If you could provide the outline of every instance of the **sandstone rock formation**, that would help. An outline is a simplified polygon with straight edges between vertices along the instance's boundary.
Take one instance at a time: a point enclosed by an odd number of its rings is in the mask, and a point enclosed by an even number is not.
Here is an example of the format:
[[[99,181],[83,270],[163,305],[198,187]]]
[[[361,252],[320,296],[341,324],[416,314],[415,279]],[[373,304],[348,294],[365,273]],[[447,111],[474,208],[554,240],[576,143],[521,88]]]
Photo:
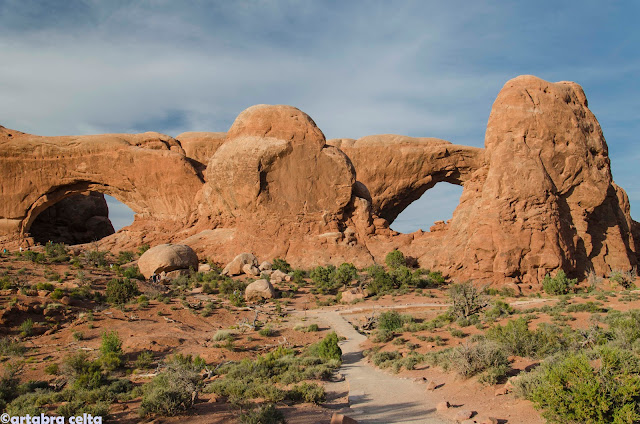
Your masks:
[[[357,140],[349,139],[336,139],[328,140],[328,144],[338,147],[348,155],[357,171],[357,178],[366,188],[373,202],[372,206],[377,215],[391,222],[410,204],[421,197],[425,192],[439,182],[446,182],[462,186],[484,162],[484,150],[479,148],[455,145],[447,141],[434,138],[415,138],[397,135],[386,134],[363,137]]]
[[[87,194],[77,194],[64,199],[43,211],[35,220],[31,227],[31,234],[36,242],[44,244],[48,241],[70,245],[88,243],[108,236],[116,232],[108,217],[108,206],[103,194],[92,192]]]
[[[612,180],[607,146],[599,124],[587,106],[585,94],[579,85],[571,82],[550,83],[532,76],[521,76],[506,83],[496,99],[491,112],[485,138],[485,165],[477,170],[465,184],[461,200],[445,233],[439,237],[439,246],[426,249],[419,256],[422,264],[445,269],[449,274],[464,278],[530,283],[538,283],[547,274],[563,268],[569,274],[580,275],[591,269],[604,276],[614,269],[630,270],[637,265],[636,246],[630,230],[632,225],[627,196]],[[415,253],[426,247],[428,243],[416,243]]]
[[[241,253],[234,258],[231,262],[226,265],[222,271],[223,275],[233,276],[242,274],[244,271],[243,269],[245,265],[258,266],[258,260],[253,254],[249,253]]]
[[[163,272],[167,273],[178,270],[198,270],[198,257],[194,251],[189,246],[174,244],[161,244],[153,247],[146,251],[138,260],[138,267],[141,273],[147,278],[154,274],[159,274]]]
[[[245,300],[252,301],[272,298],[275,297],[275,290],[269,281],[264,279],[260,279],[251,283],[246,287],[245,292]]]
[[[153,227],[161,228],[171,222],[177,222],[179,227],[187,227],[193,218],[195,196],[203,182],[177,142],[170,137],[156,133],[132,134],[111,134],[88,136],[40,137],[0,127],[0,191],[2,198],[0,205],[0,234],[20,237],[29,232],[33,223],[39,214],[49,207],[71,195],[93,191],[111,195],[129,206],[136,214],[136,220],[151,222]]]
[[[484,149],[460,146],[438,139],[383,135],[325,141],[324,135],[308,115],[290,106],[254,105],[240,114],[227,133],[184,133],[175,138],[156,133],[63,137],[39,137],[0,127],[0,242],[17,243],[30,232],[40,213],[51,214],[64,206],[63,199],[90,191],[113,195],[136,212],[134,224],[100,241],[102,248],[116,250],[148,243],[152,245],[178,241],[213,260],[226,264],[240,253],[250,251],[263,259],[284,258],[294,266],[304,267],[351,262],[360,268],[379,261],[394,247],[419,260],[420,266],[440,270],[453,279],[536,287],[545,275],[563,269],[571,276],[583,276],[590,269],[603,276],[614,270],[635,270],[639,258],[640,226],[631,219],[627,194],[612,181],[606,141],[579,85],[570,82],[550,83],[528,75],[508,81],[494,103],[487,127]],[[402,210],[440,180],[465,187],[460,202],[450,221],[437,223],[429,233],[397,234],[387,227]],[[241,274],[245,260],[226,267],[228,275]]]

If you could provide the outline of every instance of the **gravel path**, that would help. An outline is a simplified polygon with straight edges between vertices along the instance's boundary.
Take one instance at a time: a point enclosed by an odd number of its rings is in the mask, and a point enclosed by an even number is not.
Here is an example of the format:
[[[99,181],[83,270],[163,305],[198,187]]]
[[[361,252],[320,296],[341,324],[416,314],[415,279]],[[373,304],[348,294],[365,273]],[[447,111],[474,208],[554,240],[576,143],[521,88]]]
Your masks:
[[[360,344],[366,340],[366,336],[360,334],[338,312],[321,312],[316,316],[333,328],[339,336],[343,336],[347,339],[340,343],[343,354],[343,364],[340,371],[344,375],[349,385],[349,401],[350,407],[341,412],[364,424],[399,424],[410,423],[433,424],[443,424],[451,422],[436,416],[435,405],[429,405],[425,397],[425,386],[406,379],[387,374],[365,363]]]

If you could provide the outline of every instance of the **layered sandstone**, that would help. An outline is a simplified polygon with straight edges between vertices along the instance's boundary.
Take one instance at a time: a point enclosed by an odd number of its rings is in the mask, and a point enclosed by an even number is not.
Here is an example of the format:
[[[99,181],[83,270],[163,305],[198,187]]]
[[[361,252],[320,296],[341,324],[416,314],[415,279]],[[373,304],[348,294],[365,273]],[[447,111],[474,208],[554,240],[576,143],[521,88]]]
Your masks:
[[[100,241],[108,249],[132,248],[146,242],[152,245],[177,241],[190,246],[199,254],[226,264],[242,252],[250,252],[265,261],[279,256],[300,267],[351,262],[360,267],[381,261],[394,247],[419,260],[421,266],[440,270],[453,279],[537,285],[545,275],[563,269],[572,276],[583,276],[589,270],[605,276],[612,270],[634,270],[638,261],[638,224],[631,219],[627,194],[612,181],[607,144],[580,86],[571,82],[550,83],[529,75],[508,81],[494,103],[488,123],[484,149],[456,145],[440,139],[382,135],[326,141],[323,133],[306,113],[289,106],[254,105],[240,114],[227,133],[183,133],[176,139],[157,133],[64,137],[39,137],[0,127],[0,237],[10,241],[28,233],[39,215],[69,196],[90,191],[109,194],[124,202],[137,213],[134,224]],[[438,223],[430,233],[397,234],[387,227],[398,214],[431,187],[441,181],[461,185],[465,188],[451,221]]]
[[[486,132],[485,147],[486,164],[477,170],[465,184],[460,203],[439,246],[423,251],[419,258],[426,264],[444,269],[460,278],[537,283],[547,274],[562,269],[571,274],[581,275],[592,269],[602,276],[614,269],[629,270],[637,265],[636,248],[630,229],[632,224],[627,196],[612,180],[607,146],[598,122],[587,106],[587,101],[581,86],[571,82],[550,83],[532,76],[521,76],[506,83],[493,105]]]

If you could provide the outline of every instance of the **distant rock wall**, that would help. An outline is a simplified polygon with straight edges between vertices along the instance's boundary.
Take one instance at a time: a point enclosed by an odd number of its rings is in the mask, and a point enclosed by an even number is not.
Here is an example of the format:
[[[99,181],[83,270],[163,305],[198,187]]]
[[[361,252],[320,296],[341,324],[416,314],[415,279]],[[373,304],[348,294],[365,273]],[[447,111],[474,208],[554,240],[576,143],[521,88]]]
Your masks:
[[[627,194],[613,182],[605,138],[580,86],[570,82],[550,83],[532,76],[520,76],[506,83],[493,105],[486,132],[484,149],[456,145],[440,139],[384,135],[326,141],[322,132],[308,115],[294,107],[258,105],[241,112],[227,133],[184,133],[174,138],[155,133],[65,137],[38,137],[0,127],[0,237],[7,243],[24,237],[42,212],[73,194],[92,191],[113,195],[137,212],[134,224],[100,241],[103,247],[117,250],[147,243],[181,242],[190,246],[201,256],[227,263],[239,253],[249,251],[264,259],[283,257],[295,266],[309,267],[319,264],[350,262],[362,267],[382,259],[394,247],[418,259],[422,266],[440,270],[455,279],[537,287],[545,275],[563,269],[571,275],[584,276],[590,269],[603,276],[614,270],[633,270],[638,265],[638,224],[631,220]],[[437,231],[399,234],[387,228],[400,212],[435,184],[442,181],[464,186],[463,194],[451,220],[434,226]]]

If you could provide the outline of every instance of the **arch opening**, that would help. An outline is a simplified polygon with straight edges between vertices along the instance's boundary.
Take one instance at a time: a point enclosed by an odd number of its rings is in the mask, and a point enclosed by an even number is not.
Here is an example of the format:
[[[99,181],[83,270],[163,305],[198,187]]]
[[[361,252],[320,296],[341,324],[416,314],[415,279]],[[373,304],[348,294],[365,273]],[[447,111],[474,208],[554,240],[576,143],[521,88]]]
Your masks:
[[[395,219],[391,225],[390,228],[397,232],[406,234],[420,230],[427,231],[438,221],[447,221],[452,218],[453,212],[458,205],[464,188],[460,185],[444,182],[439,182],[406,207]]]
[[[80,193],[74,193],[48,206],[37,215],[31,224],[28,231],[35,242],[43,244],[49,241],[71,245],[93,242],[99,240],[112,234],[124,226],[133,223],[133,212],[125,205],[111,197],[96,191],[89,191]],[[111,221],[113,216],[116,222]]]

